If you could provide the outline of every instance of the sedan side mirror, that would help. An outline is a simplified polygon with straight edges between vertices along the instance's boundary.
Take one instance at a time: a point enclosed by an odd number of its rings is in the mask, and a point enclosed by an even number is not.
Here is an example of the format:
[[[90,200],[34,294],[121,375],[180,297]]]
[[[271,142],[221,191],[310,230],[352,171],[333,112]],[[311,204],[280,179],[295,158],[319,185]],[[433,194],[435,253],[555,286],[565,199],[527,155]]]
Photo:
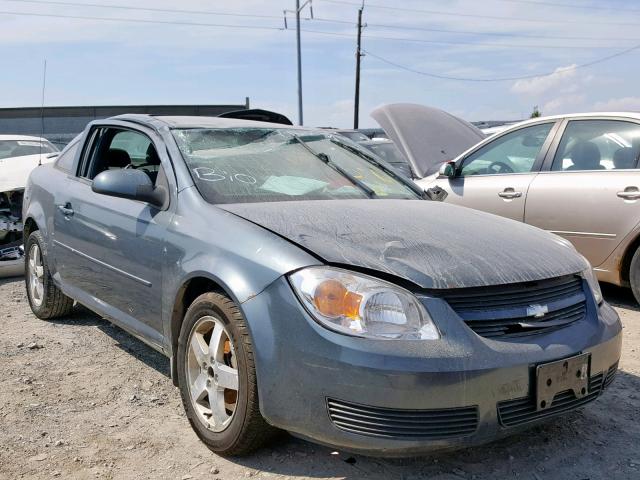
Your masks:
[[[132,169],[104,170],[93,179],[92,190],[96,193],[116,197],[142,201],[158,207],[164,205],[167,193],[165,189],[160,187],[155,187],[147,174],[143,171]]]
[[[439,175],[452,178],[450,177],[455,177],[456,173],[456,163],[453,161],[448,161],[441,165],[439,169]]]

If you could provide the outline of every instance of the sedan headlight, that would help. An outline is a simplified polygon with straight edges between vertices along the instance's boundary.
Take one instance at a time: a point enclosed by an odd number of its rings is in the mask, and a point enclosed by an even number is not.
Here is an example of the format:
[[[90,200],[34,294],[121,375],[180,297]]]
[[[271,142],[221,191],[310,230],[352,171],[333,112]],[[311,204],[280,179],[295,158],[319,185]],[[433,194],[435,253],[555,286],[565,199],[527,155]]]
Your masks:
[[[603,298],[599,283],[591,267],[589,267],[582,272],[582,275],[585,279],[589,285],[593,294],[595,301],[599,305],[603,302]]]
[[[341,333],[361,337],[384,339],[438,339],[440,336],[436,327],[426,310],[414,295],[398,286],[375,278],[335,268],[325,267],[309,267],[290,274],[290,282],[301,301],[317,321],[324,326]]]

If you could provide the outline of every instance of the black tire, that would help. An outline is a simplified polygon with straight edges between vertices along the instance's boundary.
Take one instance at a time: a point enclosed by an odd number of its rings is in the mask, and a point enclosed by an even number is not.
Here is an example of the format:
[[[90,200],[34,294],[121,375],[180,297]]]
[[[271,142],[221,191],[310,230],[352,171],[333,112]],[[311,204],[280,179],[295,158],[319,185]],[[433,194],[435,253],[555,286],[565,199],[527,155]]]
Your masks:
[[[640,246],[634,254],[630,263],[629,278],[632,291],[637,302],[640,303]]]
[[[25,247],[25,283],[28,299],[32,312],[40,319],[47,320],[62,317],[71,313],[74,304],[74,300],[64,294],[54,283],[49,268],[46,243],[40,231],[36,230],[29,235]],[[34,245],[37,245],[41,256],[43,271],[43,296],[42,301],[39,305],[34,301],[29,285],[29,265],[30,253]]]
[[[227,456],[240,456],[245,455],[261,447],[275,436],[278,430],[266,423],[260,412],[252,343],[249,331],[244,318],[234,302],[222,294],[211,292],[199,296],[188,308],[182,325],[178,343],[177,366],[179,387],[186,414],[192,427],[200,439],[215,453]],[[235,412],[228,426],[222,432],[214,432],[206,427],[198,417],[191,402],[188,384],[187,364],[188,342],[193,328],[198,320],[206,316],[218,317],[224,324],[236,353],[239,386]]]

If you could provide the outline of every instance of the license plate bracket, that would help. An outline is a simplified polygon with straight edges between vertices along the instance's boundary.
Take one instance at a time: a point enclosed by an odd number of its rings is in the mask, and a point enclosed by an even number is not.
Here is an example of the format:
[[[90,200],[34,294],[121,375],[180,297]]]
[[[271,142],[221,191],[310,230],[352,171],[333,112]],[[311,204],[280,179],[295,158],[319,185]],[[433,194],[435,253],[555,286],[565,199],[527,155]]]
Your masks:
[[[536,411],[546,410],[551,407],[555,395],[571,389],[578,400],[588,394],[590,354],[586,353],[569,358],[539,365],[536,368]]]

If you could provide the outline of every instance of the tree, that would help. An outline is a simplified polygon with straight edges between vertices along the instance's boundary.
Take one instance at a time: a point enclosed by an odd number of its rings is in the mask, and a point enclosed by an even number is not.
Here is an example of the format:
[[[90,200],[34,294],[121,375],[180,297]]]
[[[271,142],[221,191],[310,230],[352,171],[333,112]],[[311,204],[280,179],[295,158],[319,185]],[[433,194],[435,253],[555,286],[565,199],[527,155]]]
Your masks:
[[[530,116],[530,118],[536,118],[541,117],[541,113],[539,110],[538,106],[537,105],[533,107],[533,111]]]

